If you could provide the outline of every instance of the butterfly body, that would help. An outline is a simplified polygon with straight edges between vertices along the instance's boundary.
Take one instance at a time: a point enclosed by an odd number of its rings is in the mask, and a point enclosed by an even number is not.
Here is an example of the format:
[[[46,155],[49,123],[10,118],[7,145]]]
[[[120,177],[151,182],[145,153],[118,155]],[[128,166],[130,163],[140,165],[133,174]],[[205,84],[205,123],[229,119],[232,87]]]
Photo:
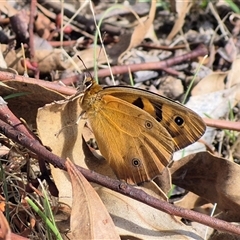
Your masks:
[[[86,83],[87,87],[80,102],[82,109],[89,121],[96,139],[100,151],[109,163],[119,179],[123,179],[131,184],[138,184],[152,179],[162,172],[172,158],[173,152],[186,146],[200,138],[205,130],[205,126],[200,117],[192,111],[181,105],[161,96],[151,93],[147,91],[130,87],[109,87],[103,88],[92,79],[88,79]],[[195,122],[190,124],[185,121],[188,116]]]

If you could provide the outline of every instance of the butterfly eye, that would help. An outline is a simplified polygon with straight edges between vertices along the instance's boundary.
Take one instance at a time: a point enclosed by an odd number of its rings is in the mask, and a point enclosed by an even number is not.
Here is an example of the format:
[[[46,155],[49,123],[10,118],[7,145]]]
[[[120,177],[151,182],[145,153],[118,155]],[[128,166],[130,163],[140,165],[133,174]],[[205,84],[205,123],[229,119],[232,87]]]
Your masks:
[[[151,129],[153,126],[152,122],[151,121],[147,121],[145,122],[145,126],[147,129]]]
[[[87,78],[84,83],[86,89],[87,89],[91,87],[93,83],[92,79],[88,78]]]
[[[141,165],[141,161],[139,159],[135,158],[133,158],[132,161],[132,165],[135,167],[139,167]]]
[[[179,126],[182,126],[184,123],[184,119],[182,117],[178,116],[177,115],[174,119],[175,123]]]

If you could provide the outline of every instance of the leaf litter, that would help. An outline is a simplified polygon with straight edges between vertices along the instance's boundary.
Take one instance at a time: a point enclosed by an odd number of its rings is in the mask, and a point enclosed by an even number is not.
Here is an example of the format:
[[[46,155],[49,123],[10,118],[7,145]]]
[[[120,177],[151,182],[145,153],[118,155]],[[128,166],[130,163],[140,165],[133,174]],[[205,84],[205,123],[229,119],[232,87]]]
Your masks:
[[[0,77],[2,84],[0,90],[2,98],[14,93],[28,92],[28,94],[6,100],[11,111],[19,118],[24,118],[27,129],[37,129],[40,141],[55,154],[65,159],[69,158],[75,164],[102,174],[116,180],[115,175],[97,150],[88,147],[90,142],[94,143],[94,137],[89,126],[85,124],[85,118],[76,124],[81,111],[77,98],[70,102],[66,93],[56,90],[56,86],[70,88],[76,84],[79,74],[73,74],[75,69],[69,59],[73,59],[80,69],[84,69],[82,63],[76,60],[75,56],[80,55],[90,72],[97,63],[100,76],[107,60],[120,69],[122,64],[143,63],[147,66],[152,62],[162,62],[190,52],[200,44],[207,46],[209,50],[208,56],[198,72],[187,106],[205,118],[228,120],[230,130],[232,121],[239,122],[239,39],[238,15],[234,14],[227,2],[219,1],[214,6],[211,2],[205,7],[203,1],[196,3],[181,3],[173,1],[171,6],[166,3],[129,3],[124,11],[117,8],[106,16],[101,27],[104,33],[104,43],[109,59],[103,59],[102,49],[97,48],[97,59],[93,59],[94,22],[89,5],[83,7],[72,4],[63,4],[65,16],[58,15],[59,5],[41,0],[36,7],[36,35],[31,35],[28,31],[28,18],[24,17],[23,10],[17,10],[17,3],[10,5],[10,1],[5,1],[0,7],[2,15],[5,19],[1,44],[2,58]],[[21,235],[26,238],[44,237],[45,227],[41,224],[41,231],[37,231],[34,214],[22,201],[22,196],[28,194],[41,203],[41,190],[35,180],[39,178],[45,182],[45,186],[49,189],[46,178],[50,172],[58,191],[59,202],[67,204],[72,210],[70,223],[65,227],[72,230],[71,240],[85,237],[95,239],[103,238],[142,239],[204,239],[206,226],[200,225],[196,226],[194,222],[188,227],[183,219],[175,217],[94,183],[90,185],[81,174],[68,162],[68,167],[71,172],[69,179],[69,174],[51,165],[43,166],[36,155],[15,144],[2,132],[1,143],[1,159],[2,185],[0,197],[3,206],[1,210],[4,214],[1,218],[2,233],[7,240],[9,234]],[[184,206],[209,215],[216,202],[215,217],[238,224],[239,220],[238,213],[239,204],[238,187],[239,165],[238,142],[239,136],[238,131],[223,130],[220,122],[218,128],[208,128],[200,143],[175,155],[176,160],[170,169],[170,182],[182,189],[179,194],[176,187],[169,196],[167,175],[159,181],[158,187],[150,183],[139,187],[150,195],[166,201],[166,196],[170,197],[168,201],[178,206]],[[195,73],[196,68],[201,62],[201,55],[190,60],[183,57],[181,62],[158,70],[150,70],[155,74],[151,76],[147,70],[131,72],[131,77],[128,72],[114,76],[119,84],[129,84],[132,78],[137,80],[137,87],[149,89],[180,101]],[[20,43],[29,44],[29,37],[34,43],[34,49],[30,48],[26,54],[31,62],[36,63],[36,70],[29,70],[28,74],[34,79],[17,76],[24,73]],[[95,2],[93,9],[98,20],[105,10],[113,6],[111,1]],[[207,239],[240,238],[230,233],[223,233],[217,230],[208,230]],[[64,41],[60,42],[61,27],[58,23],[59,18],[66,24],[67,29],[63,34]],[[10,125],[13,121],[6,112],[0,117]],[[39,72],[41,78],[50,81],[47,88],[36,76]],[[110,82],[108,76],[98,78],[102,85]],[[49,198],[53,208],[57,206],[50,190]],[[63,56],[61,46],[69,53],[69,58]],[[16,213],[21,220],[21,224],[12,218]],[[135,19],[131,11],[138,15],[140,19]],[[76,12],[76,19],[68,21],[72,16]],[[73,87],[70,91],[73,95],[76,91]],[[31,7],[23,1],[22,6]],[[121,54],[125,55],[118,64]],[[26,13],[31,18],[30,11]],[[172,11],[176,9],[177,15]],[[179,84],[177,88],[174,81]],[[26,219],[27,215],[32,221]],[[76,11],[81,10],[82,14]]]

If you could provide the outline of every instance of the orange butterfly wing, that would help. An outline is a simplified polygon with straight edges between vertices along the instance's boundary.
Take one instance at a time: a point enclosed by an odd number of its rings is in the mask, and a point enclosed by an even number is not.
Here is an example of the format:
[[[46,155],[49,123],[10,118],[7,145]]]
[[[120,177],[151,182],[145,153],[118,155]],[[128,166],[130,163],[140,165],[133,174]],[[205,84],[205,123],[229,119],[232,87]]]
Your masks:
[[[196,141],[205,133],[206,127],[201,117],[196,114],[195,112],[181,104],[159,95],[140,89],[124,86],[119,87],[107,87],[103,89],[104,93],[109,94],[116,97],[133,104],[133,105],[137,106],[147,112],[157,120],[168,132],[171,136],[174,142],[175,147],[175,151],[183,148],[191,144]]]
[[[86,89],[80,103],[90,123],[101,153],[106,159],[116,174],[118,178],[123,179],[132,184],[148,181],[159,175],[168,164],[172,157],[173,152],[186,146],[196,141],[201,137],[205,130],[205,125],[200,117],[195,113],[182,105],[171,100],[147,91],[130,87],[109,87],[103,88],[92,80],[86,82]]]
[[[94,109],[90,108],[86,113],[94,134],[100,151],[107,160],[119,179],[123,179],[132,184],[148,181],[159,175],[168,164],[172,157],[174,146],[171,137],[164,127],[163,127],[149,114],[135,106],[127,102],[109,95],[103,95],[94,104]],[[159,141],[161,139],[164,141]]]

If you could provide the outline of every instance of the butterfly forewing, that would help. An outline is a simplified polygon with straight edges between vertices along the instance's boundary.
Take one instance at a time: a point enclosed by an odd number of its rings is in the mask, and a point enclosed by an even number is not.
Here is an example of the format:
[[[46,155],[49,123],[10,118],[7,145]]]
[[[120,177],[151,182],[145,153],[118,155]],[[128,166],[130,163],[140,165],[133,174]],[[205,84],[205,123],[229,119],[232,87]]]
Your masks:
[[[133,104],[137,106],[147,112],[157,120],[169,133],[172,137],[175,145],[175,151],[183,148],[198,140],[202,136],[205,131],[206,127],[202,119],[196,113],[182,105],[169,99],[153,93],[143,90],[124,86],[122,87],[108,87],[104,88],[105,93],[116,97]]]

